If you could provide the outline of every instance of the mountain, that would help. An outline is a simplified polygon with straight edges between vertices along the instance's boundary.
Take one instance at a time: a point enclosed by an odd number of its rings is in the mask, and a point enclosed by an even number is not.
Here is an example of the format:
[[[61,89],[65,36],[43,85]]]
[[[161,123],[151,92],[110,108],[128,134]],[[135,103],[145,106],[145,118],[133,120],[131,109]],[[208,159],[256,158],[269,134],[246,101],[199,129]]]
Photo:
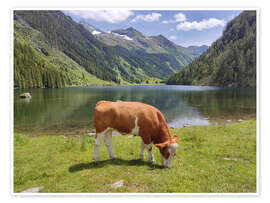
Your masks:
[[[125,35],[131,38],[144,38],[144,35],[143,34],[132,27],[130,27],[126,29],[119,29],[111,31],[114,33],[117,33],[121,35]]]
[[[95,37],[106,44],[110,46],[119,46],[139,55],[142,57],[144,53],[149,59],[152,55],[155,59],[157,55],[161,57],[166,60],[162,62],[171,69],[173,73],[177,72],[190,63],[194,58],[192,55],[184,51],[181,46],[175,44],[163,36],[162,35],[154,36],[146,36],[137,30],[132,27],[125,29],[120,29],[114,30],[109,33],[105,33],[97,35]]]
[[[182,47],[183,50],[190,54],[194,57],[196,58],[198,57],[210,47],[206,45],[201,45],[203,46],[194,46]]]
[[[84,20],[80,20],[79,23],[80,24],[84,26],[84,28],[90,32],[91,32],[92,35],[96,35],[99,34],[104,33],[103,31],[99,29],[94,26],[89,24]]]
[[[60,11],[53,10],[49,11],[42,10],[28,11],[19,10],[14,12],[14,88],[20,88],[43,87],[62,87],[76,85],[103,84],[115,84],[138,83],[153,81],[164,80],[191,61],[191,58],[187,61],[180,63],[178,59],[170,54],[157,52],[153,53],[146,52],[142,49],[131,50],[124,46],[118,45],[111,46],[96,37],[105,33],[94,27],[77,23]],[[134,37],[142,33],[137,33],[134,28],[127,29],[129,37],[134,33]],[[132,40],[119,40],[122,41],[130,41]]]
[[[237,87],[256,87],[256,11],[245,11],[229,22],[227,24],[222,36],[217,40],[198,58],[178,73],[170,77],[166,84],[200,85],[230,86]]]

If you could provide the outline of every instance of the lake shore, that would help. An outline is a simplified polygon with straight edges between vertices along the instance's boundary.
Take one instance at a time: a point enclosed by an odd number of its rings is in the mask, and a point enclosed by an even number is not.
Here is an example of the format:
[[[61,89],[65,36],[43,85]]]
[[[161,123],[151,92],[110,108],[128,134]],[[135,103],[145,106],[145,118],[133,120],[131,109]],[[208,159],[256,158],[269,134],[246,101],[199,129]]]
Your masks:
[[[95,128],[93,127],[81,126],[82,127],[74,126],[69,126],[68,128],[64,129],[53,128],[53,127],[46,130],[42,129],[35,129],[24,131],[26,130],[19,130],[14,128],[14,131],[18,134],[23,134],[30,137],[46,136],[50,136],[71,137],[80,137],[95,133]],[[210,121],[210,124],[206,125],[199,125],[200,126],[211,126],[226,125],[224,124],[243,122],[250,120],[255,120],[256,118],[256,114],[252,114],[243,117],[231,118],[232,117],[216,118],[210,118],[212,119],[204,118],[209,121]],[[194,127],[199,126],[197,125],[192,125],[187,122],[183,127],[175,128],[176,127],[171,127],[169,123],[168,124],[169,129],[172,130],[179,130],[186,127]]]
[[[172,134],[177,134],[179,138],[179,149],[170,169],[164,169],[161,165],[161,158],[158,150],[154,146],[153,153],[156,160],[155,164],[148,163],[145,155],[145,161],[138,161],[141,141],[139,137],[121,136],[113,137],[112,146],[117,158],[116,160],[110,160],[106,147],[102,143],[100,154],[100,164],[93,164],[94,137],[87,136],[75,137],[47,136],[31,137],[16,133],[14,135],[14,192],[20,192],[30,188],[43,186],[40,192],[64,193],[83,192],[105,193],[112,192],[148,192],[152,193],[159,192],[190,193],[252,193],[256,192],[256,120],[218,125],[200,126],[194,126],[178,129],[170,129]],[[120,188],[115,188],[110,185],[121,180],[123,184]]]

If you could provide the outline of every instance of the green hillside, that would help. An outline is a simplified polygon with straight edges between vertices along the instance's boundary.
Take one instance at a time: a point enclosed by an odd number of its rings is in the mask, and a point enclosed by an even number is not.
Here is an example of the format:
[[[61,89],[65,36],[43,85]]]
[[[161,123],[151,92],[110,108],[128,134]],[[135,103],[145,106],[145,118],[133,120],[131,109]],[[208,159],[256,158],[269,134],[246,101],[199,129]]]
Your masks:
[[[62,87],[76,85],[91,85],[132,84],[136,83],[138,84],[163,80],[180,70],[185,65],[192,60],[187,56],[185,61],[181,62],[181,59],[176,57],[169,53],[149,53],[139,50],[130,50],[121,45],[111,46],[98,39],[87,29],[82,25],[77,23],[60,11],[22,11],[14,11],[14,88],[51,87]]]
[[[233,86],[236,87],[256,87],[256,11],[245,11],[228,23],[223,33],[222,37],[214,42],[209,49],[185,68],[183,70],[169,78],[167,84],[199,85]]]
[[[59,87],[86,85],[111,85],[114,83],[101,80],[87,72],[83,67],[79,65],[60,51],[52,47],[51,46],[42,33],[32,28],[24,22],[16,18],[14,22],[14,88],[24,88]]]

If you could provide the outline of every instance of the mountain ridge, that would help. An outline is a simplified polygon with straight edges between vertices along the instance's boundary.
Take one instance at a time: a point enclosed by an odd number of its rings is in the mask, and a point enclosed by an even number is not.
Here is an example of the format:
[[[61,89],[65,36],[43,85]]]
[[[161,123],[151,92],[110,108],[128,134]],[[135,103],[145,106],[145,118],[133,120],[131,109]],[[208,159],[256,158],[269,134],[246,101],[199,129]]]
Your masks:
[[[193,60],[195,58],[191,54],[187,53],[183,50],[181,46],[175,44],[162,35],[154,36],[145,36],[144,34],[132,27],[125,29],[121,29],[113,30],[109,33],[105,33],[97,35],[95,37],[106,44],[112,46],[120,46],[134,53],[140,52],[140,56],[144,52],[149,58],[149,54],[164,54],[164,58],[168,58],[168,55],[175,57],[173,59],[170,57],[174,62],[168,59],[168,62],[174,64],[174,65],[169,68],[174,71],[179,71]],[[116,32],[117,36],[114,36]],[[128,37],[129,39],[125,38]]]

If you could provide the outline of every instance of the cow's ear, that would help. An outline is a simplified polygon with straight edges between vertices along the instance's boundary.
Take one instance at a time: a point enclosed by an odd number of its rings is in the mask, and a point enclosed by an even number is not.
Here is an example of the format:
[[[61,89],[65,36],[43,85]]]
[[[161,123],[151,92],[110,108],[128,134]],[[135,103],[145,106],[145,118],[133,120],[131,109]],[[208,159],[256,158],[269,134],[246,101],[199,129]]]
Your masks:
[[[157,144],[155,144],[155,146],[161,149],[165,147],[170,143],[168,141],[163,143]]]
[[[174,142],[177,143],[178,141],[178,136],[175,134],[173,138]]]

